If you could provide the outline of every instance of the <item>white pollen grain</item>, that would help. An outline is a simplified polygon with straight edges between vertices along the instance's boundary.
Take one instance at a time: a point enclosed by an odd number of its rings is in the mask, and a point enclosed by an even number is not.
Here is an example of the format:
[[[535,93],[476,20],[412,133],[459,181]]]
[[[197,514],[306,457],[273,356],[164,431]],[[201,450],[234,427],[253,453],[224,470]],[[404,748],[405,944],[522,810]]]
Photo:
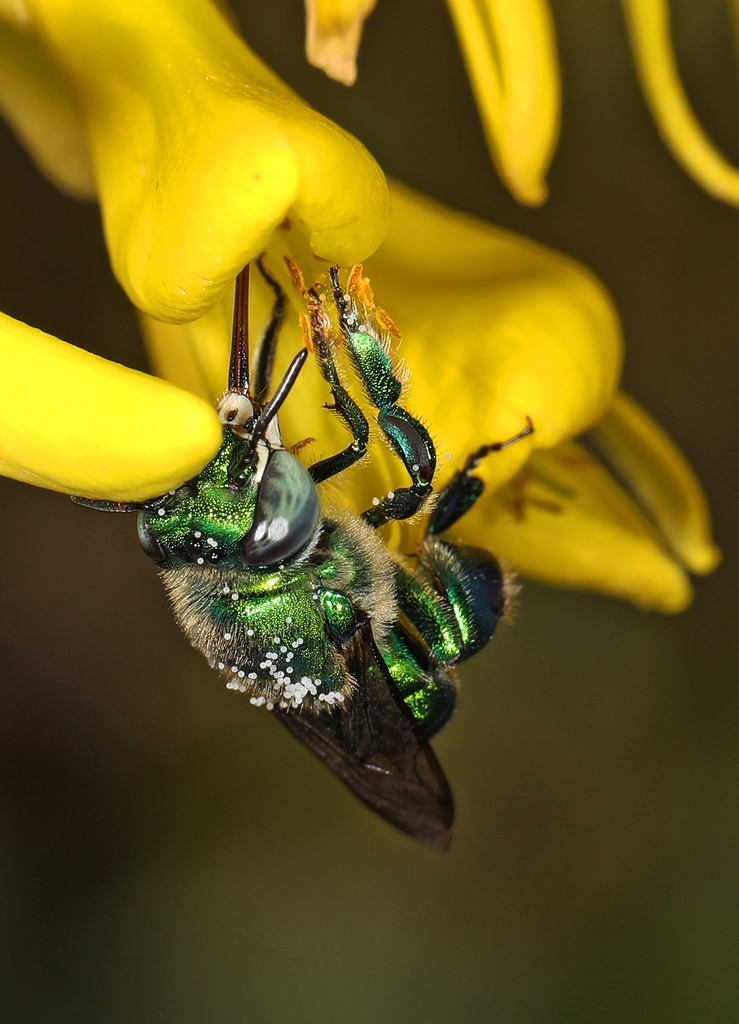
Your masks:
[[[285,621],[286,621],[287,624],[291,624],[293,622],[293,618],[290,616],[288,616]]]
[[[224,639],[228,641],[232,640],[232,634],[228,632],[227,632],[225,633],[224,634]]]
[[[204,559],[201,557],[200,556],[197,560],[197,564],[201,565],[204,564]]]
[[[193,535],[196,539],[200,539],[202,536],[202,532],[200,531],[194,531]]]
[[[165,515],[165,511],[163,508],[159,508],[157,514],[161,517]]]
[[[231,594],[231,599],[235,601],[239,600],[239,596],[238,592],[235,592]]]
[[[253,629],[247,629],[247,636],[251,636],[250,637],[254,635],[254,633]]]

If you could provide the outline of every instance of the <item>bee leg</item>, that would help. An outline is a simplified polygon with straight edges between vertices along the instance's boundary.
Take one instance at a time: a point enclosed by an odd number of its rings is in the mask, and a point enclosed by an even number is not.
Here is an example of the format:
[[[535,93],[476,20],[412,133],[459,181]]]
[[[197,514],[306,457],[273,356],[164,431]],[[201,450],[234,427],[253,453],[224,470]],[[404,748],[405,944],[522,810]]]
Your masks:
[[[403,388],[402,374],[394,365],[389,353],[389,347],[379,332],[388,325],[373,306],[365,303],[362,317],[356,301],[343,293],[336,266],[330,270],[334,300],[339,318],[339,324],[355,371],[368,398],[378,411],[377,422],[391,448],[404,465],[411,479],[411,486],[390,492],[364,513],[362,518],[372,526],[377,527],[391,520],[407,519],[417,512],[431,493],[436,461],[434,444],[426,427],[399,404]]]
[[[399,697],[403,702],[407,712],[426,740],[431,739],[446,723],[452,715],[456,702],[456,680],[453,672],[445,666],[434,663],[424,645],[400,624],[396,624],[390,632],[383,645],[382,655]]]
[[[463,516],[474,504],[484,491],[485,485],[483,480],[473,472],[482,460],[490,454],[501,450],[532,434],[535,430],[532,421],[527,416],[527,426],[514,436],[504,441],[483,446],[468,456],[462,468],[457,471],[450,482],[439,495],[427,526],[427,535],[437,535],[443,533]]]
[[[504,576],[496,559],[486,549],[454,544],[428,536],[420,547],[418,569],[412,573],[399,566],[396,581],[396,591],[400,609],[419,633],[434,660],[444,666],[450,666],[467,659],[482,649],[492,637],[506,605]]]
[[[253,393],[257,398],[264,397],[270,386],[278,338],[284,319],[288,303],[287,296],[277,281],[271,277],[264,267],[262,258],[257,260],[257,265],[262,276],[272,289],[275,295],[275,301],[270,318],[263,331],[256,346],[256,352],[253,385]]]
[[[330,387],[334,402],[329,408],[340,416],[354,438],[345,449],[308,467],[308,471],[315,483],[319,483],[341,472],[362,459],[366,452],[369,439],[369,429],[366,417],[345,389],[339,376],[331,349],[330,337],[331,323],[317,295],[312,290],[308,292],[310,325],[313,344],[321,374]]]

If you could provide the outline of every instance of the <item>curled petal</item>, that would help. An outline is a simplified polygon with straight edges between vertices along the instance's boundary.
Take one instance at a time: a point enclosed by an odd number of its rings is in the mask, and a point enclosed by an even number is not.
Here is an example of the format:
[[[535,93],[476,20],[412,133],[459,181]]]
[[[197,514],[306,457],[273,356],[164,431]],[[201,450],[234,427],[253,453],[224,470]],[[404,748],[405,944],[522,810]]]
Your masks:
[[[388,189],[380,169],[360,143],[302,103],[246,46],[210,0],[28,0],[35,29],[74,93],[89,141],[113,269],[134,303],[150,315],[177,323],[195,318],[210,308],[243,265],[264,249],[268,238],[286,218],[305,235],[313,252],[326,261],[348,263],[365,258],[381,241],[389,213]]]
[[[325,71],[328,76],[348,86],[354,84],[357,73],[356,58],[364,22],[375,6],[376,0],[306,0],[306,54],[309,62]]]
[[[681,611],[691,602],[692,590],[684,570],[669,555],[652,525],[613,478],[580,446],[571,441],[550,451],[536,452],[522,472],[502,490],[477,506],[454,528],[462,539],[484,544],[514,565],[522,574],[550,584],[593,590],[629,600],[643,608],[671,612]]]
[[[661,427],[633,400],[619,393],[608,412],[593,430],[594,437],[604,453],[654,520],[670,546],[689,569],[697,573],[710,573],[720,561],[720,552],[712,542],[708,507],[699,483],[684,457]]]
[[[521,237],[443,207],[396,185],[393,189],[394,216],[390,231],[377,254],[365,264],[378,302],[390,312],[401,330],[400,355],[408,361],[412,376],[407,404],[416,413],[426,418],[436,435],[441,454],[451,453],[453,467],[483,444],[505,440],[521,430],[529,416],[536,429],[531,437],[485,459],[480,472],[493,488],[513,477],[533,448],[550,447],[589,428],[611,404],[621,365],[621,334],[613,304],[596,278],[576,262]]]
[[[98,357],[0,314],[0,357],[4,371],[0,376],[0,471],[5,475],[54,490],[91,497],[127,501],[142,500],[162,493],[195,475],[219,448],[223,433],[212,406],[164,382]]]
[[[0,20],[0,111],[28,150],[41,171],[61,189],[77,198],[92,198],[95,194],[94,176],[82,125],[65,84],[52,64],[40,41],[26,30],[18,30]]]
[[[675,158],[704,189],[717,198],[739,206],[739,171],[726,160],[709,139],[698,122],[688,102],[680,81],[672,48],[669,26],[669,10],[667,0],[622,0],[637,68],[644,93],[663,139]]]
[[[447,0],[458,35],[493,159],[504,182],[518,200],[528,205],[538,205],[548,197],[545,176],[558,138],[560,111],[560,85],[554,28],[547,0]]]

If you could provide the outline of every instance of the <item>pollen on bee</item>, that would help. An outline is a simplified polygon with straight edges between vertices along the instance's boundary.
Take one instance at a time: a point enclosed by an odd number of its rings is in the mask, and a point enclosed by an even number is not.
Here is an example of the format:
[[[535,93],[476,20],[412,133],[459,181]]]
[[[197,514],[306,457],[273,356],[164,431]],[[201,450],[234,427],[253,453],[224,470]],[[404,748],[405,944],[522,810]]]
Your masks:
[[[230,632],[226,632],[225,634],[224,632],[224,639],[228,641],[232,640],[232,635]]]
[[[165,511],[163,508],[159,508],[157,514],[161,517],[163,517],[165,515]]]
[[[250,637],[254,635],[254,630],[250,628],[251,629],[247,629],[247,636],[251,636]]]
[[[197,564],[202,565],[204,564],[204,558],[200,557],[198,557],[197,562]]]
[[[200,531],[194,531],[193,535],[195,539],[200,539],[202,536],[202,532]]]
[[[233,592],[231,595],[231,599],[236,602],[239,598],[238,592]]]

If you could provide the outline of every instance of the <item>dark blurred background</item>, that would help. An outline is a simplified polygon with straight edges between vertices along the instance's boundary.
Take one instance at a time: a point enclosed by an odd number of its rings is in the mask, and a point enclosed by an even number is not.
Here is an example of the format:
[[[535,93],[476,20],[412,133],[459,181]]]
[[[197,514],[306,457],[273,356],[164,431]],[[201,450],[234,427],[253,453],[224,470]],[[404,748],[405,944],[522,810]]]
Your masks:
[[[1,1021],[126,1024],[294,1024],[439,1024],[453,1020],[515,1024],[734,1022],[739,1018],[739,689],[736,670],[737,424],[739,212],[710,199],[675,165],[658,138],[636,84],[617,0],[554,0],[564,83],[564,124],[544,209],[518,207],[498,182],[489,161],[445,7],[440,0],[381,0],[366,28],[357,87],[348,91],[305,65],[299,0],[243,1],[236,6],[248,42],[306,99],[365,141],[387,172],[448,203],[530,235],[580,259],[600,275],[621,309],[627,342],[625,385],[672,433],[694,464],[710,496],[725,564],[698,584],[695,605],[680,617],[649,616],[607,598],[525,586],[518,621],[464,671],[462,709],[435,744],[457,793],[458,821],[452,850],[443,857],[414,844],[371,815],[274,722],[228,692],[180,637],[151,564],[138,550],[133,519],[88,513],[60,495],[0,480],[3,866],[6,949]],[[8,131],[2,129],[0,309],[50,332],[130,365],[146,368],[133,312],[109,272],[96,209],[69,202],[39,177]],[[739,98],[729,14],[721,0],[673,3],[680,68],[699,117],[728,156],[739,162]]]

